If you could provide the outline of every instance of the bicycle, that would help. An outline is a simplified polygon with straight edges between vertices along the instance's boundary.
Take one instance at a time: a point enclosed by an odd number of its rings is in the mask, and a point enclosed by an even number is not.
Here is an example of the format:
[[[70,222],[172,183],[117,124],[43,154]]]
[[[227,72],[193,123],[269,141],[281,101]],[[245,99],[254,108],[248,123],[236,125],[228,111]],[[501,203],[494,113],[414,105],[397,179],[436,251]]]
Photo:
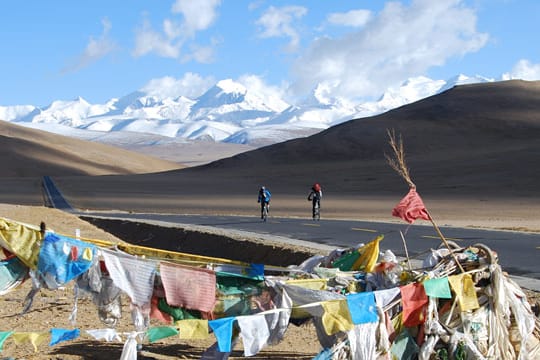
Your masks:
[[[265,202],[262,207],[262,210],[261,217],[263,221],[264,222],[268,221],[267,220],[269,208],[269,204]]]
[[[313,205],[312,216],[313,216],[313,220],[315,220],[319,221],[320,219],[320,205],[318,201],[315,201]]]

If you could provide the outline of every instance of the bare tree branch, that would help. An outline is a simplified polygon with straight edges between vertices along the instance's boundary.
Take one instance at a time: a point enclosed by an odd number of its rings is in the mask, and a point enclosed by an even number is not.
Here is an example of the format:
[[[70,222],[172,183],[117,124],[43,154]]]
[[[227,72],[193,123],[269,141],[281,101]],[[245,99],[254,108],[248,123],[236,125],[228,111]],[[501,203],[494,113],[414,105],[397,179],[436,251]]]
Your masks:
[[[393,151],[395,157],[391,157],[385,153],[385,157],[388,163],[407,183],[411,188],[416,188],[416,186],[411,179],[409,171],[405,161],[405,155],[402,138],[400,134],[399,140],[396,140],[396,136],[394,130],[386,130],[389,137],[389,143]]]

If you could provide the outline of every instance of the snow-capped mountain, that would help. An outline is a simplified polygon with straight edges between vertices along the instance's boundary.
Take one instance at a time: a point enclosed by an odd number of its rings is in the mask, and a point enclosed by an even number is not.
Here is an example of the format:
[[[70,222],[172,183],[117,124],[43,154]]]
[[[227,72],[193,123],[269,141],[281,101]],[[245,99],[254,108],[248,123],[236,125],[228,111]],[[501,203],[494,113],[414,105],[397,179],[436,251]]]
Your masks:
[[[125,134],[128,138],[134,134],[152,134],[170,138],[193,140],[204,140],[260,146],[309,135],[348,120],[376,115],[449,89],[456,85],[495,81],[484,78],[459,75],[446,81],[419,77],[409,79],[396,88],[390,88],[376,101],[353,104],[346,100],[329,96],[329,90],[320,85],[300,104],[292,105],[279,98],[270,98],[249,90],[244,86],[230,79],[220,81],[197,98],[191,99],[181,95],[174,98],[161,98],[139,90],[117,99],[112,99],[104,104],[91,104],[80,97],[71,101],[56,100],[44,109],[29,105],[0,106],[0,119],[39,129],[74,137],[99,140],[99,133],[112,133]]]

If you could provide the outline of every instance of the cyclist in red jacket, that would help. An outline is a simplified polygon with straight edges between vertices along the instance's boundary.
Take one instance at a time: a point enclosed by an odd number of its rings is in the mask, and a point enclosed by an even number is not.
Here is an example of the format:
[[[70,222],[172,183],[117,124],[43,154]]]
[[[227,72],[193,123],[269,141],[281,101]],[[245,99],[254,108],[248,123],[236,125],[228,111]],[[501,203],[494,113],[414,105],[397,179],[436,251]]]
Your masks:
[[[322,197],[322,189],[319,183],[315,183],[312,187],[310,192],[308,196],[308,201],[312,201],[312,214],[314,220],[318,215],[320,208],[320,201]]]

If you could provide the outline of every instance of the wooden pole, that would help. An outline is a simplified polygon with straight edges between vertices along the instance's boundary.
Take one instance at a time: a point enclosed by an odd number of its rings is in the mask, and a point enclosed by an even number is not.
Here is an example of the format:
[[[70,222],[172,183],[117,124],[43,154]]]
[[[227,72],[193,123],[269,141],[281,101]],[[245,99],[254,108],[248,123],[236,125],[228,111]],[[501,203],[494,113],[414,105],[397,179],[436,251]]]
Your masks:
[[[412,268],[410,260],[406,243],[404,236],[401,230],[400,229],[400,234],[403,242],[406,256],[409,269],[412,273]]]
[[[450,252],[450,253],[457,265],[463,274],[465,272],[463,268],[459,262],[456,256],[442,233],[430,214],[427,210],[427,209],[425,210],[428,215],[430,221],[434,227],[439,236],[442,240],[444,244]]]

